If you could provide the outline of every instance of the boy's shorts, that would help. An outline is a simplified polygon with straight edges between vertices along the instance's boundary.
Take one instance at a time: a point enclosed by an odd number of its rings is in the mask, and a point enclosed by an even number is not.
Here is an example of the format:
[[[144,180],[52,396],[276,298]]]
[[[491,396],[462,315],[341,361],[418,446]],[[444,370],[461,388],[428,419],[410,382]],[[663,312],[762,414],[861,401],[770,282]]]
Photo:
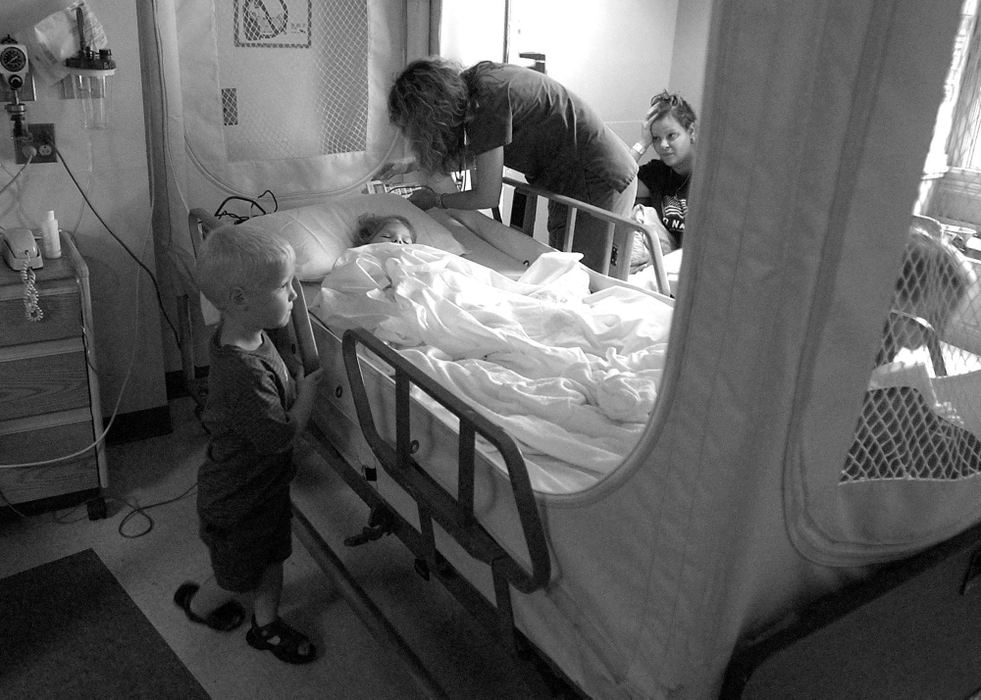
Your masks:
[[[278,496],[263,504],[262,510],[254,511],[231,527],[210,522],[202,516],[200,522],[200,535],[209,550],[212,566],[217,584],[224,590],[240,593],[252,591],[258,587],[263,573],[268,566],[287,560],[292,552],[291,521],[292,516],[290,499],[287,491],[283,497]]]

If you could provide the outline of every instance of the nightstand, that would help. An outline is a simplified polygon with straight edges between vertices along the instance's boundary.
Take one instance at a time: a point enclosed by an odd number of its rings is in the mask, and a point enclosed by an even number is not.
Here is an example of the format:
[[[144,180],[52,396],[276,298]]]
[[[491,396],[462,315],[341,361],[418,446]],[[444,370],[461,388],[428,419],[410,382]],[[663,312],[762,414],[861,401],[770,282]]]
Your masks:
[[[25,315],[24,288],[20,275],[0,261],[0,508],[22,504],[30,510],[44,510],[61,503],[87,501],[89,519],[106,517],[106,504],[101,490],[107,486],[107,468],[102,437],[103,430],[96,368],[88,269],[70,234],[61,232],[62,258],[45,260],[43,268],[34,271],[43,319],[34,323]],[[28,464],[32,465],[6,469],[7,464]]]

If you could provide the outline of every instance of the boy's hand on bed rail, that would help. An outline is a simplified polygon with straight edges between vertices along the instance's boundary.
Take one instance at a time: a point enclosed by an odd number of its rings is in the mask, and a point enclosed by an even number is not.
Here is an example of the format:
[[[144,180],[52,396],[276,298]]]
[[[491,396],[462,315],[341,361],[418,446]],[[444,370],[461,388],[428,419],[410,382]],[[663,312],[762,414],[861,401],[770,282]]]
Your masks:
[[[296,370],[295,380],[297,387],[297,398],[293,405],[288,412],[290,420],[295,424],[297,433],[301,432],[305,429],[310,417],[317,394],[317,390],[324,377],[324,368],[318,368],[309,374],[305,373],[301,364]]]
[[[315,393],[324,377],[324,371],[321,366],[308,374],[306,374],[302,365],[297,366],[295,379],[297,386],[297,395],[309,392]]]

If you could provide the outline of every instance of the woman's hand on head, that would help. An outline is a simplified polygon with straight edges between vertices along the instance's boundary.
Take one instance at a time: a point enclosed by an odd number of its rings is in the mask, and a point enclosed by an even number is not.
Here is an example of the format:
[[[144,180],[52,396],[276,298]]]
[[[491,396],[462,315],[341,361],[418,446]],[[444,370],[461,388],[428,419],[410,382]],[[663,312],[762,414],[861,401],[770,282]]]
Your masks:
[[[645,114],[643,122],[641,126],[639,142],[646,148],[649,148],[653,143],[653,139],[651,131],[657,112],[655,106],[651,106]]]

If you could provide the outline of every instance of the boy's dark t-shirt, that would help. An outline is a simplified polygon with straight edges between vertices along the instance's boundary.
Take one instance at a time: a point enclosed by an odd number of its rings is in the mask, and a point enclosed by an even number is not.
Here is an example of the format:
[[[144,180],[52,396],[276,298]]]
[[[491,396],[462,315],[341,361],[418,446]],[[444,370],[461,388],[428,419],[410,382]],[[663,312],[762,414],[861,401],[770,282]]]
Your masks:
[[[650,192],[651,206],[656,209],[661,222],[674,240],[677,249],[682,246],[688,203],[688,193],[690,177],[680,175],[659,160],[652,160],[640,166],[637,179],[646,186]]]
[[[210,435],[207,461],[199,468],[198,487],[198,510],[203,520],[222,526],[232,526],[263,506],[264,502],[287,489],[295,473],[291,448],[296,431],[286,412],[296,399],[295,383],[269,337],[264,332],[262,345],[252,352],[220,343],[220,325],[209,344],[210,367],[208,380],[209,392],[202,420]]]

